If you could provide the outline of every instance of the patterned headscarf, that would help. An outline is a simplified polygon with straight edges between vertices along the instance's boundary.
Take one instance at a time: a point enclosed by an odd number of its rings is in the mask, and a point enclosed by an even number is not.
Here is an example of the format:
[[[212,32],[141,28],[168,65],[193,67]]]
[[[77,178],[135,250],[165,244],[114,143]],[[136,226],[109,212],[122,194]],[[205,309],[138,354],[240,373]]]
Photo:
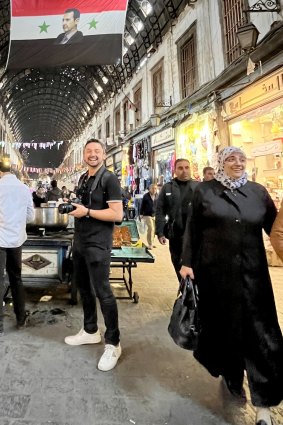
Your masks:
[[[247,174],[245,171],[240,178],[236,179],[234,179],[225,174],[224,169],[224,165],[225,161],[231,154],[236,153],[241,154],[245,157],[246,157],[245,153],[239,148],[230,146],[226,147],[219,152],[218,157],[218,169],[214,178],[218,181],[224,186],[230,189],[231,190],[236,189],[246,184],[247,182]]]

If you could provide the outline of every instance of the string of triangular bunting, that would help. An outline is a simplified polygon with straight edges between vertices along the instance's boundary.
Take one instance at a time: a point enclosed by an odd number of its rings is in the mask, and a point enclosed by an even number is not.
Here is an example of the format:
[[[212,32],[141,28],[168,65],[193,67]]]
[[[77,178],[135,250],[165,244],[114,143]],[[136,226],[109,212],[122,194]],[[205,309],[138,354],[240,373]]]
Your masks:
[[[40,149],[44,149],[51,148],[56,145],[58,150],[64,142],[62,141],[42,142],[32,142],[34,141],[28,142],[11,142],[11,143],[4,141],[0,141],[0,147],[4,147],[9,145],[13,148],[16,149],[20,149],[21,147],[31,149],[29,148],[34,148],[35,150]]]

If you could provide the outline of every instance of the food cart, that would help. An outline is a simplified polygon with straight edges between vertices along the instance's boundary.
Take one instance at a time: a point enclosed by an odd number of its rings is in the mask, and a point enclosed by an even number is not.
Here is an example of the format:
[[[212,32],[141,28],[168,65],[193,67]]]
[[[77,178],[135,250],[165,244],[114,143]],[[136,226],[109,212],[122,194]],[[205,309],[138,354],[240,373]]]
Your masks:
[[[23,283],[28,283],[35,286],[38,285],[52,283],[70,283],[71,289],[71,304],[77,304],[77,289],[72,274],[72,248],[74,232],[74,228],[68,228],[67,215],[59,215],[54,207],[49,211],[45,209],[41,211],[37,208],[40,221],[34,223],[28,227],[28,238],[23,247],[22,270]],[[110,276],[110,283],[122,283],[125,287],[127,296],[117,296],[117,298],[124,299],[131,299],[137,304],[139,300],[139,296],[137,292],[133,290],[133,280],[132,269],[137,267],[138,263],[153,263],[155,260],[153,256],[141,242],[135,220],[124,221],[119,225],[115,225],[113,236],[113,248],[111,254],[111,269],[118,269],[118,274],[121,270],[121,275],[114,277]],[[47,220],[48,216],[41,217],[44,211],[44,214],[52,214],[52,220]],[[59,222],[62,218],[65,222]]]
[[[127,295],[123,296],[116,296],[117,299],[130,299],[134,301],[134,303],[138,303],[139,299],[138,291],[133,291],[133,283],[132,269],[137,267],[139,263],[154,263],[155,259],[154,257],[145,246],[141,243],[135,220],[123,221],[120,225],[115,225],[113,236],[113,248],[111,252],[111,262],[110,269],[119,269],[122,275],[113,277],[110,274],[110,283],[121,283],[124,285]],[[77,301],[77,291],[75,283],[72,279],[71,282],[71,302],[75,304]]]

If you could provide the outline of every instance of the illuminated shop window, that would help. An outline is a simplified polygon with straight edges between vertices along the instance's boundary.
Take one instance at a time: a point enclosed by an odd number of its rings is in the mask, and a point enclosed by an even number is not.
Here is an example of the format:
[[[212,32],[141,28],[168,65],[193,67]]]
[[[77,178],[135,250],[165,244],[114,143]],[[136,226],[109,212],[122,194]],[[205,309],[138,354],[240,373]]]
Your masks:
[[[283,128],[283,108],[282,101],[279,100],[257,108],[229,122],[230,145],[241,147],[246,153],[248,160],[248,165],[247,167],[250,180],[256,181],[264,185],[272,195],[273,199],[278,203],[283,197],[283,179],[282,156]]]

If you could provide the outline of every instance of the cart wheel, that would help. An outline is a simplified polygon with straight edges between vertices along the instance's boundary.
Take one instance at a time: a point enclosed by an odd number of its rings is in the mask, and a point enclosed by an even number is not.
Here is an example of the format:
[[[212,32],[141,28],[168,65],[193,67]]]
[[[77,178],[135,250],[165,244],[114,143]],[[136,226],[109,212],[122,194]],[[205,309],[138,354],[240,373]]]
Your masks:
[[[138,292],[134,292],[133,295],[133,297],[134,303],[138,303],[139,301],[139,297]]]

